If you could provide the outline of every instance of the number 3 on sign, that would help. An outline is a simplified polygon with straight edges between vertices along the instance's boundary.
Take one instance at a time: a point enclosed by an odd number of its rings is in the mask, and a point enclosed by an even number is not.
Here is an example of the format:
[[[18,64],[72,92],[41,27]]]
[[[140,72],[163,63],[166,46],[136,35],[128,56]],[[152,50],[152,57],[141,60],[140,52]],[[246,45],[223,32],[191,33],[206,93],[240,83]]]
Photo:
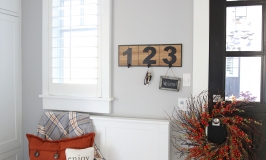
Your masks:
[[[119,51],[119,66],[128,66],[129,63],[132,66],[146,66],[149,64],[152,66],[169,66],[170,63],[174,67],[181,67],[182,65],[182,45],[180,44],[166,44],[164,45],[120,45],[118,49]]]

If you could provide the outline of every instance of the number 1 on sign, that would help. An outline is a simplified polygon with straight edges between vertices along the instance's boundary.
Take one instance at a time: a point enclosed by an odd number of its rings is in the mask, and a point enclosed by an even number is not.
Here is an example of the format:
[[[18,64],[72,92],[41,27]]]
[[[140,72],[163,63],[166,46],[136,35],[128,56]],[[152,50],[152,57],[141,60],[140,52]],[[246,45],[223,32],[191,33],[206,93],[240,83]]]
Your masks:
[[[124,53],[123,51],[123,55],[127,55],[127,64],[132,64],[132,48],[128,48]]]

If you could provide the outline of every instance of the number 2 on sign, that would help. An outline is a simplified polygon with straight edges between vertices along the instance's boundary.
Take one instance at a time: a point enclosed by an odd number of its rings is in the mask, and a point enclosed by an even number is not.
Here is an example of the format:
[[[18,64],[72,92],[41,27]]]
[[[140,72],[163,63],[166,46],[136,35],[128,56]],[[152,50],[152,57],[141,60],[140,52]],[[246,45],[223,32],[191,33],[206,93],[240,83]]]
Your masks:
[[[151,60],[156,54],[156,49],[153,47],[147,47],[145,48],[144,48],[143,52],[148,53],[149,53],[150,50],[151,52],[151,54],[150,54],[144,59],[143,64],[156,64],[156,60]]]

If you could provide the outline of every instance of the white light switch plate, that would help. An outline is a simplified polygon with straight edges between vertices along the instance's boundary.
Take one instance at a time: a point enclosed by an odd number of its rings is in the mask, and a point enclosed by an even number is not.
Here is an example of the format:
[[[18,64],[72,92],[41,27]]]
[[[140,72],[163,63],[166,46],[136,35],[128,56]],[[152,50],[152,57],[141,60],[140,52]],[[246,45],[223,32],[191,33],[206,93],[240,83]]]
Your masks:
[[[188,98],[178,98],[178,107],[180,110],[187,111],[187,102]]]
[[[190,74],[183,74],[183,86],[190,86],[190,80],[191,82]]]

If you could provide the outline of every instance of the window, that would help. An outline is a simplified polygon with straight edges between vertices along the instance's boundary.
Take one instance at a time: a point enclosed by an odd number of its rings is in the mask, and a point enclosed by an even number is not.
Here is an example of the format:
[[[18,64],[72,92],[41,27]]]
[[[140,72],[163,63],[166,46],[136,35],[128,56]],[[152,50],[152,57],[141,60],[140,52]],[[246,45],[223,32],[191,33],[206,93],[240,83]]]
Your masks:
[[[265,35],[263,23],[265,16],[264,17],[265,0],[260,0],[252,1],[210,1],[210,49],[209,88],[214,95],[217,90],[225,91],[223,97],[229,99],[232,95],[241,98],[239,93],[248,91],[254,96],[256,97],[256,102],[265,103],[265,75],[265,63],[264,63],[266,56],[265,45],[264,40],[266,36]]]
[[[248,91],[248,92],[252,93],[253,96],[256,96],[256,101],[260,103],[260,98],[261,78],[261,57],[226,57],[226,67],[225,88],[225,97],[227,100],[231,96],[240,97],[240,92],[244,92]]]
[[[262,47],[261,48],[262,44],[261,42],[262,38],[262,5],[254,5],[250,6],[228,6],[226,9],[226,51],[261,51]]]
[[[111,0],[43,0],[43,93],[41,96],[43,99],[43,105],[45,109],[68,110],[82,111],[91,112],[110,113],[110,102],[112,99],[110,93],[110,45],[111,26],[110,22],[111,16]]]

